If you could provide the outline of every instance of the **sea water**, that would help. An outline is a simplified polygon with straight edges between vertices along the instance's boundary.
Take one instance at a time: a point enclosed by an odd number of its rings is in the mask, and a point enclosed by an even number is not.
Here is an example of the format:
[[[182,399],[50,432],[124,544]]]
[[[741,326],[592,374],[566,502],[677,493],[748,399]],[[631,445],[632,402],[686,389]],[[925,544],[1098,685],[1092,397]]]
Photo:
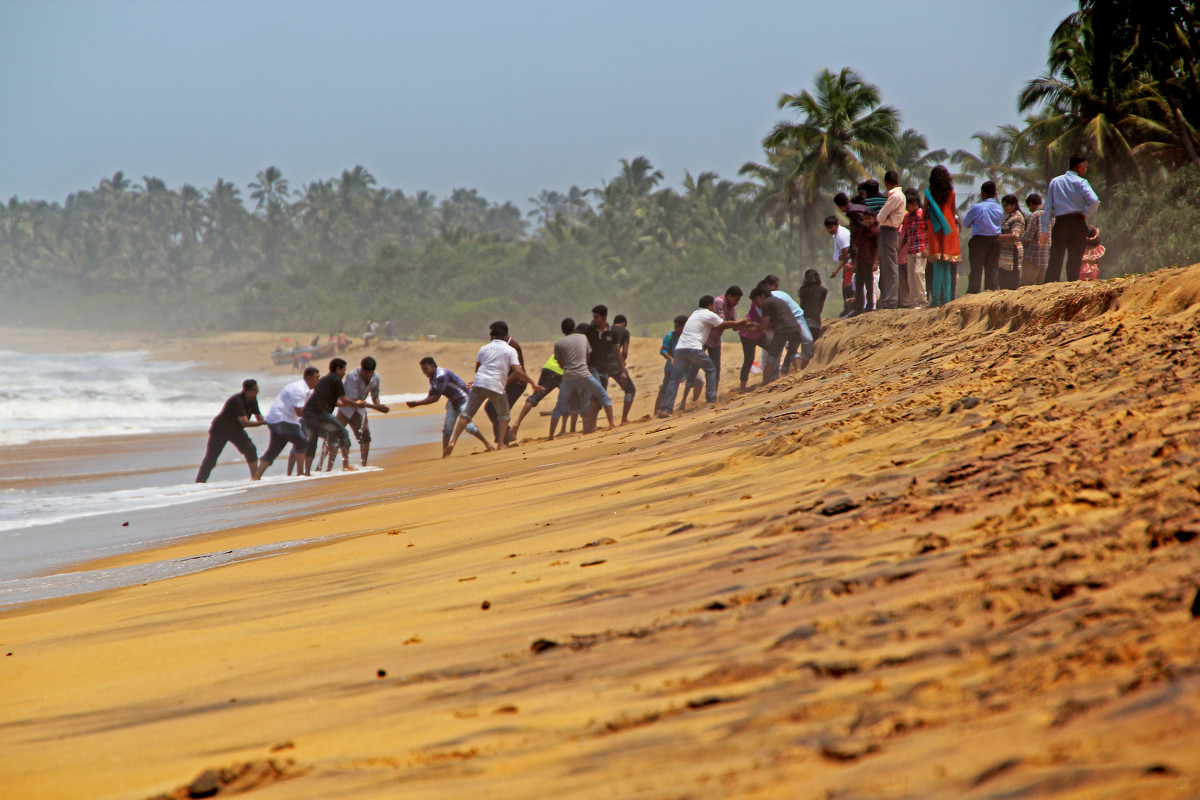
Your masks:
[[[243,457],[229,444],[207,484],[193,483],[212,419],[245,377],[255,377],[260,385],[259,405],[264,414],[280,388],[297,376],[244,375],[208,369],[192,363],[151,360],[146,352],[35,354],[0,352],[9,369],[0,394],[0,606],[181,574],[243,557],[262,557],[276,548],[111,571],[57,575],[66,566],[230,527],[304,512],[309,507],[295,496],[297,485],[309,480],[352,479],[354,473],[308,478],[286,477],[286,450],[262,481],[251,484]],[[439,440],[440,417],[397,414],[404,402],[424,395],[388,395],[380,399],[395,410],[388,417],[371,411],[373,457],[394,448]],[[248,431],[262,454],[268,444],[265,426]]]

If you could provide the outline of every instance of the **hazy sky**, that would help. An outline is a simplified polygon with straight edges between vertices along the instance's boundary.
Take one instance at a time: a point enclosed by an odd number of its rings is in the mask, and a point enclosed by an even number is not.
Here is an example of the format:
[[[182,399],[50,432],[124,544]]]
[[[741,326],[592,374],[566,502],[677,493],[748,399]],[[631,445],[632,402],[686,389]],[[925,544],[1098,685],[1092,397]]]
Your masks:
[[[266,165],[278,166],[294,189],[362,163],[385,187],[446,195],[453,187],[473,187],[490,200],[520,203],[544,189],[597,186],[617,174],[620,159],[645,155],[677,187],[687,170],[734,178],[742,163],[762,160],[761,137],[787,115],[775,107],[780,94],[810,88],[818,69],[853,67],[903,113],[903,125],[925,132],[931,147],[971,147],[971,134],[1019,121],[1014,99],[1025,82],[1044,72],[1049,34],[1078,4],[1069,0],[922,0],[794,2],[621,0],[374,2],[112,0],[0,0],[0,196],[59,200],[121,169],[135,181],[155,175],[174,188],[185,182],[208,188],[221,176],[243,188]]]

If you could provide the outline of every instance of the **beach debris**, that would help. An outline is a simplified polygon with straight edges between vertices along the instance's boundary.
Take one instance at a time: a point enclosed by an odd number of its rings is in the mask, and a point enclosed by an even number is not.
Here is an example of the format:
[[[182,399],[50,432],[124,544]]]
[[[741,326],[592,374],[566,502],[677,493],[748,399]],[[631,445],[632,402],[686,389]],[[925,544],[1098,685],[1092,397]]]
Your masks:
[[[297,768],[293,760],[283,761],[267,760],[244,763],[235,767],[205,770],[189,784],[167,793],[156,795],[152,800],[183,800],[187,798],[198,798],[211,797],[218,794],[227,795],[239,794],[283,780],[304,774],[306,770]]]
[[[850,496],[842,495],[833,498],[827,501],[821,508],[820,513],[825,516],[833,516],[848,512],[859,507],[859,504],[854,501]]]
[[[687,702],[688,709],[698,709],[726,702],[731,698],[716,696],[706,696],[700,698],[692,699]]]
[[[1021,764],[1021,758],[1009,758],[998,762],[984,769],[972,782],[972,786],[976,787],[995,777],[1016,767]]]
[[[283,750],[292,749],[295,747],[294,742],[288,740],[275,745],[270,748],[270,752],[278,752]]]
[[[130,522],[126,521],[122,523],[122,527],[129,527]]]
[[[491,606],[490,601],[484,600],[481,604],[481,608],[482,610],[486,610],[490,609]]]
[[[820,755],[829,760],[837,762],[847,762],[856,760],[865,755],[875,752],[879,749],[875,743],[866,743],[854,740],[844,740],[842,741],[830,741],[822,742],[818,748]]]
[[[513,714],[518,713],[518,707],[513,705],[507,705],[497,708],[492,714]]]
[[[194,798],[201,798],[213,796],[220,790],[222,782],[220,774],[215,770],[211,769],[204,772],[191,782],[187,788],[189,797]]]
[[[976,407],[982,402],[981,399],[973,396],[967,396],[954,401],[949,408],[949,413],[954,413],[960,410],[967,409],[972,409]]]
[[[581,567],[586,567],[598,565],[606,563],[606,559],[597,560],[586,562],[580,564]]]
[[[464,582],[476,580],[477,576],[469,576],[471,577],[460,578],[459,577],[458,582]]]
[[[540,638],[532,643],[530,648],[532,652],[536,654],[558,647],[559,643],[548,639]]]
[[[694,528],[694,524],[688,523],[677,527],[669,531],[666,535],[670,536],[690,530]]]
[[[914,554],[919,555],[944,549],[949,546],[950,541],[944,536],[930,532],[917,539],[914,546]]]
[[[584,545],[584,547],[596,547],[617,544],[617,540],[609,537],[602,537]]]
[[[1200,618],[1200,589],[1198,589],[1193,599],[1191,606],[1191,615],[1193,619]]]
[[[377,670],[377,678],[385,678],[387,675],[386,669],[381,668]]]

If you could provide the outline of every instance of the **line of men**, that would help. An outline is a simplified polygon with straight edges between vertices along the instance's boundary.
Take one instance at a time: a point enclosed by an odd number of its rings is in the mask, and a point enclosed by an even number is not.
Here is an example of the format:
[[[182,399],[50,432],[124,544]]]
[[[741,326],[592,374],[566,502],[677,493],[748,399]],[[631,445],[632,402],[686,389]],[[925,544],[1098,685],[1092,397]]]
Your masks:
[[[347,428],[353,431],[360,447],[361,465],[367,466],[371,436],[365,409],[370,408],[386,414],[391,409],[379,402],[380,384],[375,360],[369,356],[362,359],[360,366],[347,374],[347,362],[340,358],[331,359],[327,375],[321,377],[316,367],[307,367],[300,378],[282,389],[264,417],[258,405],[259,386],[254,379],[243,380],[242,391],[228,398],[210,426],[207,447],[196,478],[197,483],[206,483],[226,444],[233,444],[246,460],[252,480],[259,480],[286,446],[292,445],[288,465],[288,474],[310,475],[320,438],[330,438],[340,452],[344,471],[354,470],[349,458],[350,438]],[[267,451],[259,458],[255,444],[246,432],[249,427],[268,426],[270,433]]]
[[[562,334],[536,382],[525,371],[522,351],[503,321],[491,323],[488,342],[477,352],[474,379],[470,384],[428,355],[418,363],[430,386],[426,397],[406,404],[411,408],[447,400],[442,435],[443,457],[450,456],[464,431],[479,439],[488,451],[509,446],[527,415],[554,389],[560,390],[550,421],[549,439],[553,440],[561,420],[565,433],[568,418],[582,417],[584,433],[593,431],[602,408],[611,430],[616,426],[608,385],[610,377],[625,392],[621,424],[626,424],[636,391],[626,365],[631,337],[623,314],[608,325],[606,305],[596,305],[589,325],[566,318],[561,321]],[[359,441],[363,467],[367,462],[371,437],[366,408],[388,413],[389,407],[379,403],[380,383],[375,360],[368,356],[349,374],[345,360],[334,357],[325,376],[308,366],[300,379],[284,387],[264,418],[257,403],[259,388],[255,379],[244,380],[242,390],[228,399],[210,426],[208,444],[195,482],[205,483],[226,444],[232,443],[246,459],[252,480],[259,480],[287,445],[292,445],[287,474],[309,475],[320,438],[329,438],[341,453],[344,470],[350,471],[348,427]],[[676,319],[677,335],[669,354],[657,408],[660,417],[672,414],[680,382],[699,391],[699,373],[703,371],[707,403],[716,403],[720,360],[720,334],[727,329],[757,330],[766,334],[762,346],[767,354],[764,384],[788,369],[798,354],[801,369],[812,356],[813,338],[799,305],[779,288],[779,278],[770,275],[749,294],[757,318],[738,319],[735,310],[743,290],[733,285],[718,299],[706,294],[690,317]],[[265,425],[271,430],[268,449],[260,460],[246,429]],[[494,422],[495,446],[482,434],[472,420],[485,407]],[[511,405],[529,385],[533,390],[510,433]]]

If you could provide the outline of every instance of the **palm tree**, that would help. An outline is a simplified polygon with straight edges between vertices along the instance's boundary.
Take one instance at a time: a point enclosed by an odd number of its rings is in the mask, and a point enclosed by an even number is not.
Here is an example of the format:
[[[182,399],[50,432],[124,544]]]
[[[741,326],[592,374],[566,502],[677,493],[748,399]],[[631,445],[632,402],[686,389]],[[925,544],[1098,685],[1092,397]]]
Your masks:
[[[250,198],[255,201],[255,211],[265,211],[266,216],[271,219],[287,209],[287,199],[291,193],[288,187],[288,181],[282,177],[281,171],[276,166],[270,166],[263,170],[258,172],[255,181],[250,183],[247,187],[251,189]]]
[[[899,174],[901,186],[916,188],[927,183],[929,170],[934,166],[947,160],[949,155],[945,149],[929,150],[926,137],[911,127],[898,134],[893,155],[893,162]]]
[[[816,75],[813,93],[806,90],[798,95],[783,93],[778,103],[779,108],[790,108],[803,116],[799,122],[781,122],[763,139],[763,147],[770,151],[784,146],[800,154],[800,168],[804,175],[804,204],[812,204],[819,193],[833,190],[838,185],[855,184],[877,171],[892,164],[900,115],[894,107],[882,104],[878,87],[864,81],[852,69],[844,68],[836,75],[825,69]]]
[[[981,183],[987,180],[996,184],[998,192],[1002,193],[1006,190],[1021,194],[1031,191],[1038,182],[1035,171],[1021,158],[1022,152],[1017,143],[1021,137],[1021,131],[1011,124],[1000,127],[995,133],[978,132],[971,137],[979,143],[977,154],[963,149],[956,150],[950,157],[950,161],[960,167],[960,173],[954,176],[956,181]],[[965,208],[974,201],[974,193],[965,195],[960,206]]]
[[[1047,155],[1062,167],[1070,153],[1080,151],[1091,155],[1100,174],[1111,181],[1129,176],[1142,177],[1137,156],[1154,150],[1174,137],[1171,127],[1156,117],[1161,98],[1151,80],[1123,53],[1114,58],[1097,50],[1095,33],[1091,15],[1073,14],[1062,22],[1052,37],[1048,72],[1027,84],[1020,94],[1018,104],[1020,112],[1039,110],[1044,112],[1025,134],[1038,134],[1038,128],[1052,129],[1059,134],[1047,142]]]

